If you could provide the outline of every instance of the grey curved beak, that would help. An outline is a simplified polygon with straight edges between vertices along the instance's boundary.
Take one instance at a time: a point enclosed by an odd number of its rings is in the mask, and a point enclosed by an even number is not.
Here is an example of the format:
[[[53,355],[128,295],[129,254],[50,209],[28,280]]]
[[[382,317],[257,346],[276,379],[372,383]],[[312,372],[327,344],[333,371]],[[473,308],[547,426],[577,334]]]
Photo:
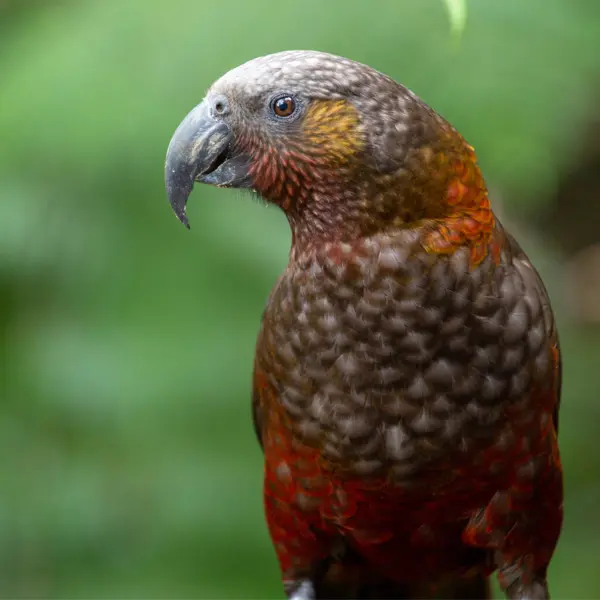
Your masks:
[[[168,147],[165,166],[165,181],[168,198],[172,208],[178,219],[189,229],[189,225],[186,213],[186,204],[196,179],[200,175],[209,171],[226,151],[232,136],[230,128],[223,121],[218,121],[210,115],[207,104],[203,102],[191,111],[184,119],[175,132]]]
[[[206,100],[192,110],[185,118],[174,133],[167,151],[165,166],[165,183],[169,202],[178,219],[189,229],[189,224],[186,214],[186,204],[196,181],[223,187],[247,187],[250,182],[248,170],[250,162],[245,154],[235,154],[233,148],[233,136],[230,126],[225,122],[212,116]]]

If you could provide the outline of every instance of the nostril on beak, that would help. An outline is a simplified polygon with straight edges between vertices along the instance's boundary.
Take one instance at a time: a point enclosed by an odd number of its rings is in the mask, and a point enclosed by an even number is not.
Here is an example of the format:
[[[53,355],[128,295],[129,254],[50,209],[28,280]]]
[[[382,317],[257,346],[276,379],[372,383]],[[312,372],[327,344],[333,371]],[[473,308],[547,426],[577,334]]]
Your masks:
[[[215,98],[213,102],[213,113],[217,116],[225,116],[229,111],[229,105],[227,100],[224,96],[220,96]]]

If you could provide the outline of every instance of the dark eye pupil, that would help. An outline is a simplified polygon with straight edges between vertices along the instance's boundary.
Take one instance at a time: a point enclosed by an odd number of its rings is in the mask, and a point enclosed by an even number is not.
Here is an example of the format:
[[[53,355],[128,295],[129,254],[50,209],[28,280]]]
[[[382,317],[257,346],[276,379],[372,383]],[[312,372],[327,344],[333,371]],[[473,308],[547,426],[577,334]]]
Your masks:
[[[285,97],[277,99],[274,106],[275,113],[279,116],[288,116],[292,114],[295,108],[294,100],[290,97]]]

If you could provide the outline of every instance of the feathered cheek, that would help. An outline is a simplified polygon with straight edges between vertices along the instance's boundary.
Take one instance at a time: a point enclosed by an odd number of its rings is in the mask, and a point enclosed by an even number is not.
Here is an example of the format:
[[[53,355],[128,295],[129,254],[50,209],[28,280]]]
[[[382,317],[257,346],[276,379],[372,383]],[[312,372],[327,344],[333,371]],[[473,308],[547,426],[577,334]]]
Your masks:
[[[344,167],[353,162],[364,146],[364,137],[360,124],[359,114],[356,108],[349,102],[345,100],[320,100],[312,103],[308,109],[303,128],[303,138],[308,152],[316,159],[332,167]]]
[[[358,112],[351,104],[343,100],[322,100],[311,103],[303,120],[301,130],[295,135],[279,139],[277,144],[256,140],[252,145],[253,160],[250,171],[256,190],[266,198],[287,205],[293,200],[300,200],[316,187],[322,187],[343,170],[350,168],[355,163],[360,152],[364,146],[364,137],[361,130]]]
[[[310,188],[310,159],[292,150],[265,145],[261,145],[256,151],[252,153],[253,160],[249,171],[256,189],[265,199],[284,204],[289,204],[290,199],[306,195]]]

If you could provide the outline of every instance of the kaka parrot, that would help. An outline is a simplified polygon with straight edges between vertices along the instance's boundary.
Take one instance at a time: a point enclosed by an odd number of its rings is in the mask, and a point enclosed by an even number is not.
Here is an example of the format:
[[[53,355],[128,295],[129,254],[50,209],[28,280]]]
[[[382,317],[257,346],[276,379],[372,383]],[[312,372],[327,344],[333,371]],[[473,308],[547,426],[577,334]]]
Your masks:
[[[495,569],[503,592],[512,599],[548,599],[547,570],[561,530],[563,505],[562,472],[557,439],[561,362],[557,331],[547,292],[534,266],[494,214],[473,149],[450,124],[409,90],[375,69],[344,58],[314,51],[288,51],[254,59],[225,74],[181,123],[169,144],[165,168],[167,194],[176,216],[187,226],[186,203],[195,182],[250,190],[284,210],[293,233],[289,262],[271,294],[263,314],[254,363],[252,410],[255,430],[264,453],[264,503],[267,524],[280,567],[284,591],[288,599],[343,598],[489,598],[488,578]]]

